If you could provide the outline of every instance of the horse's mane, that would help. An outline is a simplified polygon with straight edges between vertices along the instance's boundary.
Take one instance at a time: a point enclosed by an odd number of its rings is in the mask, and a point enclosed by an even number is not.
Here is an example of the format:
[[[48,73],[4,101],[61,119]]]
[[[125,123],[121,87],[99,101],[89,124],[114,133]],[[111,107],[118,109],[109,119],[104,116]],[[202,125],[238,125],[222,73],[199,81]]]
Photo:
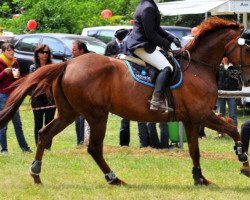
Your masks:
[[[227,20],[216,17],[211,17],[204,21],[198,26],[197,27],[199,31],[198,35],[194,37],[194,39],[185,46],[185,49],[190,51],[191,50],[196,49],[196,48],[199,44],[202,38],[209,33],[214,32],[212,31],[228,28],[238,29],[243,27],[237,22],[233,20]]]

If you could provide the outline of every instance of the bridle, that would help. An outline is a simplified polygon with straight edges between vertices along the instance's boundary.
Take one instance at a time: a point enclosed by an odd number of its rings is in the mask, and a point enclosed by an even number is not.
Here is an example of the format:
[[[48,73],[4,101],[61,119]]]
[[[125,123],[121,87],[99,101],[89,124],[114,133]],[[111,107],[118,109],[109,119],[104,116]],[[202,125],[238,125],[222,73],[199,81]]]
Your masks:
[[[240,72],[242,72],[242,68],[244,67],[248,67],[250,66],[250,62],[249,64],[244,64],[243,61],[243,48],[244,46],[250,49],[250,47],[247,43],[246,45],[246,41],[250,41],[250,40],[243,38],[240,35],[237,39],[238,43],[237,41],[234,46],[227,52],[225,52],[225,56],[227,57],[233,53],[236,48],[240,46],[240,58],[238,66]],[[178,55],[180,55],[185,58],[188,59],[188,63],[184,70],[182,71],[184,72],[189,68],[191,61],[198,63],[205,65],[203,66],[211,67],[215,70],[219,69],[220,67],[216,65],[211,64],[204,62],[203,61],[192,58],[190,52],[187,50],[180,52]],[[175,52],[176,55],[178,53]],[[241,41],[242,43],[238,42]]]
[[[239,64],[237,65],[240,71],[242,71],[241,69],[244,67],[248,67],[250,66],[250,62],[249,64],[244,64],[243,61],[243,47],[246,47],[250,49],[250,47],[247,43],[246,45],[246,41],[250,41],[250,40],[248,40],[239,36],[237,39],[238,42],[236,43],[235,44],[232,49],[228,50],[230,51],[225,53],[225,54],[227,57],[234,52],[235,49],[239,46],[240,46],[240,57]]]

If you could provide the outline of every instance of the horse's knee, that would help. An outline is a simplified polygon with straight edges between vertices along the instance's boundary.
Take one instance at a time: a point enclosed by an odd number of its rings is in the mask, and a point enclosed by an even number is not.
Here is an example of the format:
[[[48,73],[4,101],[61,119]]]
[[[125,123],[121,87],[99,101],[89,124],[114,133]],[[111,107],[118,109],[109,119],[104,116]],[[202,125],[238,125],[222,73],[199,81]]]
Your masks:
[[[98,145],[89,144],[88,149],[87,148],[88,153],[92,156],[101,155],[102,153],[102,147]]]

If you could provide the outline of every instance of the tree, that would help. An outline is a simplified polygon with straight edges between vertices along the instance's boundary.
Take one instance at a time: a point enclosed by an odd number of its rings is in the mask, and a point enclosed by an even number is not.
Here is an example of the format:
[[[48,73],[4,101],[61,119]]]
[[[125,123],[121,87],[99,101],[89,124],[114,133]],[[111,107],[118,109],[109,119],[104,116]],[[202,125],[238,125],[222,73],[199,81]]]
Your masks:
[[[118,0],[114,1],[106,0],[86,0],[82,1],[76,0],[24,0],[2,0],[0,6],[0,23],[6,30],[14,32],[16,34],[27,33],[26,27],[28,20],[35,19],[38,24],[37,29],[31,32],[52,32],[73,33],[80,34],[83,28],[94,26],[109,25],[130,25],[129,22],[133,17],[136,7],[141,0]],[[204,19],[204,15],[185,15],[181,16],[162,16],[162,25],[171,25],[188,26],[192,27],[197,25]],[[103,19],[100,15],[101,11],[105,9],[109,9],[113,12],[113,16],[109,19]],[[12,18],[13,14],[18,12],[22,6],[26,6],[26,11],[21,15],[13,20]],[[166,2],[166,0],[162,0],[159,2]]]
[[[110,0],[88,0],[84,1],[72,0],[46,0],[46,4],[43,0],[23,0],[17,2],[13,0],[13,4],[11,5],[16,5],[16,7],[10,10],[10,6],[5,3],[3,7],[6,11],[11,12],[11,10],[18,10],[18,7],[25,6],[27,11],[20,16],[12,20],[11,21],[10,16],[7,20],[5,17],[0,19],[0,23],[4,25],[9,31],[12,31],[17,34],[26,32],[26,24],[29,19],[34,19],[37,21],[38,25],[37,29],[32,32],[56,32],[75,33],[79,34],[84,27],[106,25],[129,25],[129,20],[132,19],[132,15],[139,0],[118,0],[110,2]],[[101,11],[108,8],[113,11],[113,17],[109,19],[103,19],[100,15]]]

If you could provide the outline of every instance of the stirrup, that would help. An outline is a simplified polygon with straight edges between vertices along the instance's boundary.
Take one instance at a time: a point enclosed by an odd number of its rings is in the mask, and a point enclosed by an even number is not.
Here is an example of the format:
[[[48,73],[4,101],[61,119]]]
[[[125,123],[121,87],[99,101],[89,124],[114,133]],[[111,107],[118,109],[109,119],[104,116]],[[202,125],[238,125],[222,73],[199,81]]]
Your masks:
[[[158,110],[166,113],[174,111],[173,110],[173,108],[166,106],[165,107],[164,101],[159,101],[151,100],[150,103],[150,110],[154,111],[158,111]]]

